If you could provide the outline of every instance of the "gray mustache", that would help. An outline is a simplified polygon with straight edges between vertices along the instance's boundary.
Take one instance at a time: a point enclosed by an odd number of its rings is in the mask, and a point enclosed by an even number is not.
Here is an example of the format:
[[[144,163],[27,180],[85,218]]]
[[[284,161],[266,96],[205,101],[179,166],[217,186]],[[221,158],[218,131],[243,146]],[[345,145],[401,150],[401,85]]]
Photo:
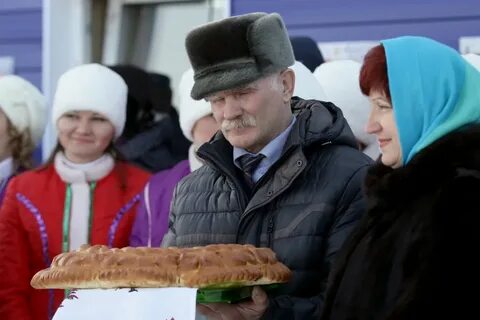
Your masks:
[[[222,123],[221,127],[222,131],[229,131],[234,129],[238,129],[251,127],[255,127],[256,125],[256,121],[254,117],[248,116],[246,116],[241,118],[232,120],[224,120]]]

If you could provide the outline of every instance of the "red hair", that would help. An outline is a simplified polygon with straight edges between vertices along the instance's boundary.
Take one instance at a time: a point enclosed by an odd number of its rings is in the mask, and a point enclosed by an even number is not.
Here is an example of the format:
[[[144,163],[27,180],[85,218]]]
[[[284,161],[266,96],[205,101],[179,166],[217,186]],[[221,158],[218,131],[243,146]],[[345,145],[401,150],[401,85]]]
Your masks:
[[[378,45],[369,50],[367,54],[365,55],[363,64],[360,71],[360,75],[359,79],[360,83],[360,87],[363,94],[368,96],[372,90],[383,92],[390,101],[391,99],[388,82],[387,68],[385,50],[383,45]]]

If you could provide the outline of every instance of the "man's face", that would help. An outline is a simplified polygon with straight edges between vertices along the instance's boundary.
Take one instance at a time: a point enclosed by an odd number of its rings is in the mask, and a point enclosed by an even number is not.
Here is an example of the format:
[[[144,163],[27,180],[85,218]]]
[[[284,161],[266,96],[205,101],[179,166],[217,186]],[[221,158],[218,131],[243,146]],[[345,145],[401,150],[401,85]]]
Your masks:
[[[223,134],[232,146],[244,149],[256,154],[267,144],[285,129],[285,122],[291,120],[291,113],[289,103],[291,95],[284,80],[284,72],[260,79],[247,85],[228,90],[221,91],[211,95],[206,98],[211,104],[214,117],[216,121],[220,124]]]

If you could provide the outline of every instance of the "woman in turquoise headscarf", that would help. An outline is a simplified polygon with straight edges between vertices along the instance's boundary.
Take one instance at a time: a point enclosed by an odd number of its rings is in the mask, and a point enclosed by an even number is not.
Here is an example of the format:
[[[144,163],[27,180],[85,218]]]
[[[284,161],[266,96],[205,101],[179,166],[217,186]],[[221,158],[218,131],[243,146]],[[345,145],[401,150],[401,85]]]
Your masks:
[[[480,124],[480,73],[454,50],[433,40],[420,37],[401,37],[384,41],[367,54],[360,75],[360,85],[364,94],[368,95],[372,106],[366,131],[377,136],[382,155],[378,164],[370,169],[366,183],[368,212],[348,243],[343,248],[330,279],[322,319],[336,320],[417,319],[462,319],[477,313],[477,292],[480,269],[478,261],[480,240]]]

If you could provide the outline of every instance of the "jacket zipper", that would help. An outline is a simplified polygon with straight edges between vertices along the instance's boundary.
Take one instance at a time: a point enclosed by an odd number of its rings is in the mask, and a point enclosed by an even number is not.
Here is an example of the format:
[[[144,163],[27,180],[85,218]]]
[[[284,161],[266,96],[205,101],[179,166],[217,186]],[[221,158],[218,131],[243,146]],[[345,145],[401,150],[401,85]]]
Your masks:
[[[241,227],[243,222],[248,216],[252,212],[258,208],[270,202],[274,198],[272,194],[267,201],[265,201],[245,212],[247,205],[247,203],[245,199],[245,195],[242,188],[237,181],[237,179],[231,174],[219,163],[216,164],[207,154],[203,152],[199,152],[198,155],[203,155],[203,159],[211,164],[213,168],[217,168],[227,176],[233,183],[237,189],[237,200],[240,206],[240,210],[241,214],[237,230],[235,239],[235,243],[239,243],[240,233]],[[285,186],[279,190],[280,194],[282,192],[290,186],[298,175],[305,169],[305,167],[301,170],[299,170]],[[272,229],[268,238],[269,246],[270,244],[274,226],[273,217],[271,217],[272,221],[272,226],[267,226],[267,232],[269,227]],[[332,143],[330,139],[320,145],[327,145]],[[291,153],[293,153],[293,149],[291,152],[287,152],[281,157],[285,157]],[[266,177],[262,177],[260,181],[261,181]],[[241,192],[242,196],[239,196]]]
[[[274,223],[273,214],[270,214],[267,229],[267,247],[271,248],[272,244],[273,233],[274,231]]]
[[[266,200],[251,208],[247,211],[243,212],[240,219],[239,226],[237,231],[236,242],[238,243],[239,234],[242,224],[251,213],[257,209],[267,204],[272,201],[275,197],[272,193]],[[301,174],[305,168],[305,166],[300,170],[291,178],[287,184],[280,189],[278,190],[277,194],[282,192],[288,188],[293,182],[299,174]],[[272,224],[272,226],[270,226],[270,222],[267,226],[267,231],[268,231],[270,227],[272,229],[270,233],[273,233],[274,224],[273,221],[273,217],[270,217]],[[273,237],[267,233],[268,239],[266,240],[270,243],[271,241],[271,237]],[[294,152],[292,151],[289,153],[285,153],[283,156],[285,157],[289,154]],[[266,176],[262,177],[260,181],[264,180],[265,177]],[[270,170],[267,174],[271,175],[272,174]],[[262,232],[262,230],[259,231]],[[261,237],[261,235],[258,236]]]
[[[241,221],[242,221],[253,211],[269,203],[275,196],[274,194],[270,194],[268,199],[251,208],[247,211],[243,213],[241,217]],[[302,173],[305,167],[303,169],[298,171],[288,182],[287,184],[277,191],[277,194],[282,192],[290,186],[297,177],[299,175]]]
[[[241,216],[237,233],[236,242],[238,242],[240,227],[242,223],[249,215],[252,212],[258,208],[263,206],[269,203],[274,197],[273,193],[267,200],[253,207],[249,210],[245,212],[242,210],[243,214]],[[274,223],[272,214],[269,218],[269,223],[267,227],[267,236],[268,246],[270,247],[273,235]],[[285,189],[289,188],[295,179],[306,169],[306,165],[294,175],[285,186],[276,192],[281,194]],[[324,146],[327,145],[332,144],[332,140],[328,140],[320,145]],[[286,157],[295,151],[285,152],[285,154],[281,157]],[[259,182],[264,180],[264,178],[268,178],[264,175]],[[306,159],[303,160],[306,161]]]

